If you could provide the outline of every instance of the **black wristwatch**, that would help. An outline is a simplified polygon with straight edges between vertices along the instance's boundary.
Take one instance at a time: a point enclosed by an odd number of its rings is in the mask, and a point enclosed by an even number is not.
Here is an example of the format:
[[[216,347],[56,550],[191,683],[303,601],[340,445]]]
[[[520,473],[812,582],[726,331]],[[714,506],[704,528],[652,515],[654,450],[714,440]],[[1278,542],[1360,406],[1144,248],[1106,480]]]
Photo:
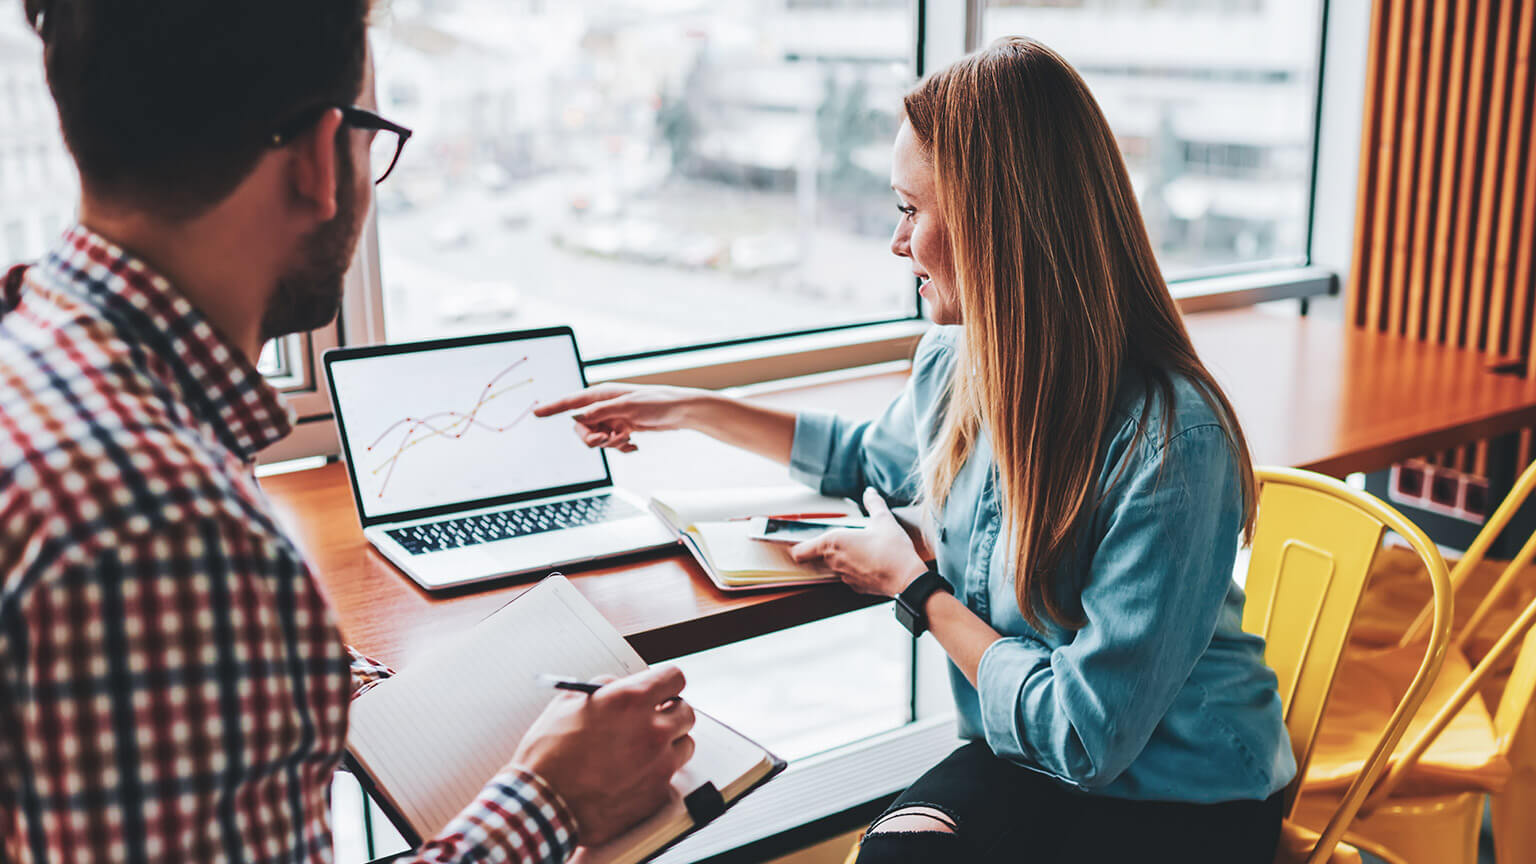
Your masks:
[[[953,587],[938,574],[937,570],[930,566],[928,570],[912,582],[900,593],[895,597],[894,612],[897,619],[914,637],[922,635],[928,628],[928,621],[925,611],[926,603],[935,591],[942,591],[953,594]]]

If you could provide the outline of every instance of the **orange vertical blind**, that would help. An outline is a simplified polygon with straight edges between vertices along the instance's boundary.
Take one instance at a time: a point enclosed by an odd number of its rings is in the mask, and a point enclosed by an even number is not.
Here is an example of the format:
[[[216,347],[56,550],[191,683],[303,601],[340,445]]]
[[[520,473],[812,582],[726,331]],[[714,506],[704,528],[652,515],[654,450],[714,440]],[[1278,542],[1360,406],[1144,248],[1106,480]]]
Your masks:
[[[1354,263],[1347,312],[1355,325],[1478,350],[1536,378],[1536,273],[1532,248],[1536,243],[1536,74],[1532,64],[1536,37],[1536,0],[1375,0],[1367,73]],[[1477,469],[1486,462],[1486,444],[1436,460]],[[1521,460],[1530,461],[1533,434],[1521,435]]]

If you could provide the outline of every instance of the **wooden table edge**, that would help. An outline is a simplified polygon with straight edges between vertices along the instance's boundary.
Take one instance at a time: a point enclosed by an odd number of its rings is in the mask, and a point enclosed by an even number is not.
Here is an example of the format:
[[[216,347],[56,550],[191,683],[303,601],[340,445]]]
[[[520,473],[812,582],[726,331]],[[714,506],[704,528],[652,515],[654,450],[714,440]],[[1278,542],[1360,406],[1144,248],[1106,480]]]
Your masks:
[[[1465,445],[1470,441],[1492,439],[1536,426],[1536,404],[1513,411],[1503,412],[1449,426],[1431,433],[1421,434],[1410,440],[1392,439],[1362,446],[1314,460],[1298,462],[1295,467],[1339,478],[1354,473],[1367,473],[1385,469],[1403,460],[1417,458],[1429,453]]]

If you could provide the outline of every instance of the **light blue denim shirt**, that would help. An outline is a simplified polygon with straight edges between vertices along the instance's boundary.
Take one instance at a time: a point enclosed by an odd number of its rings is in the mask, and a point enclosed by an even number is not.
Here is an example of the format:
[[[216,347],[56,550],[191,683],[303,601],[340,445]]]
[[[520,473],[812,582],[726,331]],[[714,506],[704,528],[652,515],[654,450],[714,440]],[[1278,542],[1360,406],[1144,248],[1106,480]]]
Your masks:
[[[1003,635],[981,658],[978,689],[949,667],[962,738],[986,741],[996,755],[1097,794],[1126,798],[1200,803],[1266,798],[1289,782],[1295,771],[1273,673],[1263,662],[1263,641],[1241,630],[1244,594],[1231,577],[1242,524],[1242,501],[1235,463],[1218,419],[1192,382],[1176,377],[1173,431],[1164,435],[1162,399],[1155,399],[1144,417],[1141,384],[1127,385],[1117,397],[1117,412],[1102,445],[1098,506],[1077,530],[1076,550],[1060,568],[1064,597],[1080,592],[1085,626],[1074,631],[1045,622],[1043,632],[1027,625],[1016,604],[1010,556],[1002,542],[994,462],[986,438],[963,467],[937,520],[935,543],[939,570],[965,605]],[[797,419],[790,469],[795,478],[827,494],[855,497],[872,485],[896,505],[914,502],[920,485],[918,465],[938,428],[959,328],[934,327],[918,347],[912,376],[903,394],[876,421],[852,424],[834,416],[806,413]]]

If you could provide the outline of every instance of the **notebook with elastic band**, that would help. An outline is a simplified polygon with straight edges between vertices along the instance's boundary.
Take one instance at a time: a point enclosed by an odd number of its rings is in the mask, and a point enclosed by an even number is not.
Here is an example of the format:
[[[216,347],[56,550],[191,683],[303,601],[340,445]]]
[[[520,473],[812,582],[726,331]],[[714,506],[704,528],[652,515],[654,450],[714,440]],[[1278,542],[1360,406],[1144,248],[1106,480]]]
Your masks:
[[[548,577],[492,615],[355,699],[350,710],[348,764],[413,847],[433,837],[478,797],[484,786],[510,762],[520,740],[551,699],[552,692],[536,683],[540,674],[552,672],[587,679],[602,675],[625,677],[645,670],[648,666],[613,627],[562,575]],[[767,750],[694,706],[697,719],[692,735],[696,745],[694,757],[673,777],[673,799],[661,810],[609,844],[579,850],[574,860],[588,864],[630,864],[647,860],[709,822],[784,769],[785,763]]]

